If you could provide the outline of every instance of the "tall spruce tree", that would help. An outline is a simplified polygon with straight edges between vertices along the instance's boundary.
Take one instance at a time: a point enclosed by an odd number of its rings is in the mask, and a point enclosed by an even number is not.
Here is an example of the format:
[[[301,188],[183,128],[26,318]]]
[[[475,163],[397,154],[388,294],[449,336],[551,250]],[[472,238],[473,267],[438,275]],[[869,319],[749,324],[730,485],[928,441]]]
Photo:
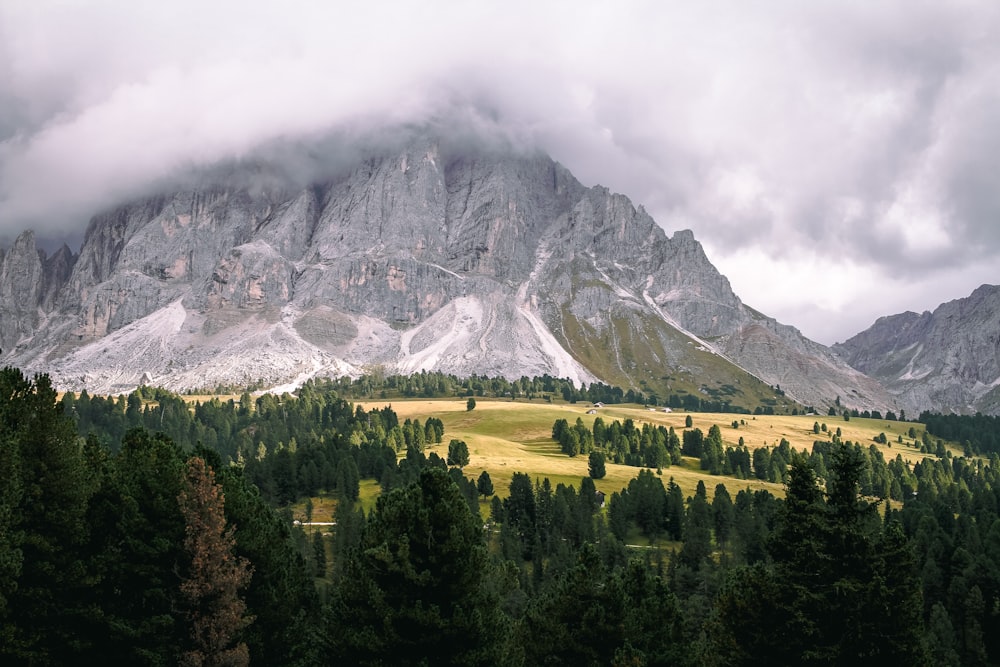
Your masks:
[[[243,596],[253,622],[242,634],[254,663],[269,665],[307,665],[316,663],[316,643],[313,638],[320,610],[319,599],[314,585],[306,570],[306,563],[295,545],[289,525],[262,497],[258,489],[247,481],[240,470],[234,467],[225,467],[217,474],[225,497],[225,511],[228,524],[235,526],[235,554],[250,561],[253,566],[252,577]],[[338,537],[343,533],[339,507],[349,505],[343,502],[338,508]]]
[[[425,468],[415,483],[380,497],[365,529],[360,547],[349,556],[347,574],[337,592],[330,609],[327,637],[330,654],[350,665],[493,665],[502,658],[503,622],[496,598],[483,585],[488,562],[480,522],[474,519],[464,497],[447,472],[436,468]]]
[[[94,621],[95,653],[111,664],[169,665],[176,663],[178,648],[184,640],[184,629],[176,614],[181,599],[176,567],[184,561],[184,521],[177,503],[184,462],[180,449],[165,436],[151,434],[141,428],[126,432],[119,452],[107,462],[98,492],[92,500],[88,515],[92,531],[90,548],[99,576],[95,594],[100,614]]]
[[[47,375],[39,375],[30,380],[18,370],[8,367],[0,370],[0,472],[4,473],[0,495],[0,613],[0,657],[12,663],[44,664],[70,662],[89,647],[89,639],[80,632],[86,623],[86,602],[93,584],[91,565],[85,558],[88,531],[85,512],[97,483],[83,456],[82,443],[71,420],[62,414],[63,405],[56,402],[56,394]]]
[[[185,523],[184,547],[190,559],[188,570],[180,585],[181,599],[186,613],[190,641],[180,657],[180,664],[188,666],[225,665],[235,667],[249,664],[248,646],[238,636],[251,620],[246,616],[246,605],[240,594],[252,575],[248,560],[234,554],[235,540],[233,527],[227,527],[224,510],[224,496],[211,468],[199,456],[188,459],[177,501]]]

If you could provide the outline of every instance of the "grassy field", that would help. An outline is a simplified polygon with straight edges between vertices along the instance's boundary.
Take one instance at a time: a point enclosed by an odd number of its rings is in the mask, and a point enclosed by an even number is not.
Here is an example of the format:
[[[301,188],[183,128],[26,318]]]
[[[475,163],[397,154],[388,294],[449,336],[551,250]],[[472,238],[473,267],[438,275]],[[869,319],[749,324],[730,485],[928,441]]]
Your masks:
[[[464,399],[374,401],[360,403],[366,410],[389,404],[401,419],[437,417],[445,424],[444,443],[427,448],[446,458],[448,441],[453,438],[464,440],[470,448],[470,464],[464,468],[465,475],[476,478],[482,470],[488,471],[498,494],[505,495],[514,472],[524,472],[537,479],[549,478],[553,486],[561,482],[579,487],[580,478],[587,475],[587,456],[571,458],[560,452],[558,446],[550,437],[553,421],[564,417],[572,424],[579,416],[588,427],[592,425],[595,415],[587,415],[588,404],[556,404],[502,400],[477,399],[476,409],[467,412]],[[900,453],[906,461],[915,462],[924,457],[907,433],[913,426],[918,443],[924,428],[919,424],[855,418],[808,416],[762,416],[651,411],[640,405],[598,407],[597,412],[606,422],[631,418],[638,424],[646,422],[671,426],[680,434],[690,413],[694,426],[706,433],[713,424],[719,425],[725,444],[736,446],[741,436],[750,449],[776,445],[784,437],[794,448],[810,451],[814,440],[830,438],[827,434],[813,434],[814,423],[826,424],[831,435],[840,427],[843,439],[879,447],[888,460]],[[712,476],[700,471],[697,460],[689,459],[684,464],[663,469],[664,482],[672,476],[687,496],[693,492],[699,480],[703,480],[711,493],[716,483],[724,482],[732,494],[743,488],[765,488],[778,495],[784,494],[780,484]],[[638,468],[608,463],[606,477],[596,482],[597,488],[608,493],[619,490],[638,474]],[[889,441],[886,445],[874,443],[873,438],[883,432]],[[896,442],[899,435],[903,436],[905,445]],[[740,423],[737,429],[731,426],[734,420]]]
[[[586,414],[591,406],[585,403],[575,404],[478,399],[474,410],[467,411],[465,398],[424,400],[358,401],[366,410],[390,405],[401,420],[439,417],[446,427],[442,443],[425,448],[426,453],[434,452],[446,459],[448,441],[454,438],[463,440],[469,445],[470,461],[463,474],[474,479],[484,470],[489,471],[497,496],[506,497],[513,472],[524,472],[537,481],[548,477],[554,488],[558,483],[579,487],[581,478],[587,475],[587,456],[567,457],[550,436],[554,421],[563,417],[572,424],[579,416],[589,428],[598,415],[610,424],[615,419],[671,426],[680,434],[689,415],[693,426],[706,432],[717,423],[726,446],[737,446],[741,436],[749,449],[777,445],[783,437],[797,450],[811,451],[814,440],[829,440],[839,427],[843,438],[866,446],[875,445],[888,461],[899,455],[912,464],[927,456],[918,450],[924,427],[918,423],[829,416],[785,416],[671,412],[653,411],[638,405],[616,405],[597,408],[597,415]],[[765,489],[778,496],[784,496],[784,485],[710,475],[700,470],[697,459],[685,458],[683,464],[662,469],[664,485],[673,477],[686,497],[693,494],[699,480],[704,482],[711,497],[716,484],[724,483],[732,496],[742,489]],[[607,463],[607,476],[594,484],[607,494],[623,489],[638,473],[640,468]],[[318,522],[332,521],[336,502],[330,495],[313,498],[312,520]],[[381,489],[375,480],[361,480],[360,502],[366,513],[373,508]],[[296,519],[306,521],[305,498],[291,508]],[[480,502],[482,517],[490,516],[489,502]],[[629,542],[645,546],[649,542],[634,534]],[[827,426],[827,433],[814,434],[815,423]],[[885,433],[887,444],[875,443],[873,437]],[[955,456],[962,452],[951,444],[947,445]],[[329,530],[321,526],[309,526],[307,530]],[[908,435],[912,427],[915,438]]]
[[[586,456],[567,457],[551,437],[552,424],[561,417],[573,424],[579,416],[589,428],[598,415],[608,424],[615,420],[671,426],[680,434],[689,415],[693,426],[707,433],[712,425],[719,425],[725,446],[737,446],[741,437],[749,449],[777,445],[783,437],[796,450],[811,451],[814,440],[829,440],[839,427],[842,439],[878,447],[887,461],[900,455],[911,464],[923,459],[918,447],[925,427],[918,423],[855,418],[846,421],[840,416],[801,415],[750,415],[653,410],[639,405],[610,405],[596,409],[596,416],[586,414],[593,406],[583,402],[575,404],[519,401],[478,398],[475,410],[466,410],[466,398],[442,399],[399,399],[355,402],[368,410],[390,405],[401,420],[439,417],[446,427],[443,443],[425,448],[426,453],[434,452],[446,459],[448,441],[454,438],[463,440],[469,445],[470,463],[463,469],[466,476],[476,479],[484,469],[489,473],[498,496],[506,497],[513,473],[522,471],[538,481],[548,477],[553,487],[560,483],[579,487],[581,478],[588,475]],[[692,495],[700,479],[711,491],[717,483],[724,483],[733,495],[741,489],[766,489],[779,497],[785,492],[781,484],[710,475],[700,470],[698,460],[687,458],[680,465],[662,469],[663,483],[673,478],[686,496]],[[608,463],[606,477],[594,483],[607,494],[623,489],[638,473],[640,468]],[[330,521],[336,501],[323,497],[313,499],[313,521]],[[372,480],[362,480],[361,501],[366,512],[373,507],[381,488]],[[240,400],[238,396],[200,396],[184,398],[204,401],[212,398]],[[304,500],[293,508],[296,518],[305,519]],[[885,433],[887,444],[874,443],[873,437]],[[813,433],[816,422],[827,427],[827,432]],[[960,448],[948,445],[953,454],[961,455]],[[483,505],[484,516],[489,514],[488,503]]]

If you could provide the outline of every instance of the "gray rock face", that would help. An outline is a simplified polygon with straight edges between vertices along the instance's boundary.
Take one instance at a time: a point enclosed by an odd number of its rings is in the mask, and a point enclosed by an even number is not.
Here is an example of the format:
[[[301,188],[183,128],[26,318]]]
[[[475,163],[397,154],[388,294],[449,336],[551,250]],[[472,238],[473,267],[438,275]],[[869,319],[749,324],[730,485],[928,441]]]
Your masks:
[[[395,153],[372,157],[331,181],[288,190],[220,184],[146,199],[93,218],[78,259],[39,256],[29,235],[21,238],[0,260],[0,334],[4,361],[48,372],[61,387],[113,392],[137,386],[143,378],[176,389],[262,382],[268,385],[294,384],[314,375],[359,373],[374,366],[393,372],[425,370],[517,376],[545,374],[669,391],[668,376],[725,377],[725,385],[752,381],[747,373],[805,403],[825,407],[839,394],[844,404],[888,409],[894,398],[818,344],[743,305],[689,230],[668,237],[643,209],[601,187],[585,188],[564,168],[545,156],[444,148],[434,140],[422,139]]]
[[[47,314],[55,310],[58,291],[65,285],[76,259],[65,245],[49,258],[36,247],[34,233],[27,231],[19,235],[8,252],[0,252],[0,350],[10,353],[18,345],[30,339],[47,318]]]
[[[880,318],[869,329],[834,347],[835,351],[856,369],[880,380],[914,414],[924,409],[964,412],[998,413],[1000,401],[1000,286],[982,285],[968,297],[942,304],[933,312],[918,314],[911,312]]]

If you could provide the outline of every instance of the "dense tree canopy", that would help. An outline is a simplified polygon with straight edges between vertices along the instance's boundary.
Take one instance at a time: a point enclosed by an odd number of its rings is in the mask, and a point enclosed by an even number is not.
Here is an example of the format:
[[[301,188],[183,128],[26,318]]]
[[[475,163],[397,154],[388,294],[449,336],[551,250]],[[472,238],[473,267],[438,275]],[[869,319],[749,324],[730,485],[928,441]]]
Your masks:
[[[588,459],[588,472],[596,472],[600,459],[639,466],[636,476],[599,508],[594,477],[552,481],[513,471],[505,487],[494,489],[488,472],[465,478],[458,445],[450,463],[426,447],[444,440],[444,426],[437,418],[400,420],[390,408],[366,411],[342,399],[336,387],[361,388],[365,379],[310,383],[296,394],[187,404],[178,396],[150,388],[121,399],[68,394],[59,400],[45,375],[29,379],[10,368],[0,370],[0,659],[6,664],[175,664],[182,662],[283,665],[358,664],[592,664],[675,665],[996,664],[1000,658],[1000,458],[956,456],[933,439],[965,434],[968,451],[990,451],[992,421],[980,418],[928,420],[935,433],[918,439],[925,458],[914,464],[872,445],[844,442],[838,429],[820,429],[811,451],[794,451],[785,440],[775,447],[723,446],[720,427],[706,423],[677,433],[631,422],[555,423],[552,436]],[[566,388],[557,381],[498,384],[479,378],[452,384],[450,390],[474,396]],[[334,526],[295,526],[290,509],[320,499],[334,503]],[[714,475],[687,498],[671,474],[699,468]],[[741,478],[785,482],[785,498],[745,488]],[[420,392],[447,390],[448,380],[424,374],[404,385]],[[383,489],[369,514],[363,509],[361,480],[377,480]]]

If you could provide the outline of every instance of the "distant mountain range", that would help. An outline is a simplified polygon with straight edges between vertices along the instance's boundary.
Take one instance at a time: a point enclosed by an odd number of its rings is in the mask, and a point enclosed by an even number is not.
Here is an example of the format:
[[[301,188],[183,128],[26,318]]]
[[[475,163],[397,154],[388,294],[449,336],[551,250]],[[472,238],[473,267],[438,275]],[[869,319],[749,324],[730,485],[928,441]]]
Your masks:
[[[896,324],[879,324],[832,350],[742,303],[688,230],[668,236],[642,208],[602,187],[587,188],[546,155],[447,144],[419,137],[403,147],[371,155],[323,181],[301,186],[251,170],[233,170],[192,187],[128,203],[92,219],[78,255],[65,248],[50,256],[38,250],[29,230],[0,255],[0,362],[50,374],[59,387],[101,393],[126,391],[145,381],[178,390],[232,385],[290,389],[312,376],[429,370],[517,377],[548,374],[586,383],[598,380],[658,395],[689,394],[749,407],[795,401],[824,410],[837,399],[848,408],[913,411],[961,396],[951,390],[921,389],[914,370],[902,386],[881,373],[905,364],[881,361],[882,350],[900,350],[903,343],[887,343]],[[992,318],[992,372],[996,379],[996,292]],[[945,363],[928,372],[952,372]]]
[[[865,331],[842,343],[834,344],[833,349],[855,368],[877,379],[904,404],[945,412],[1000,414],[1000,286],[982,285],[968,297],[942,304],[932,312],[917,313],[909,312],[881,318]]]

